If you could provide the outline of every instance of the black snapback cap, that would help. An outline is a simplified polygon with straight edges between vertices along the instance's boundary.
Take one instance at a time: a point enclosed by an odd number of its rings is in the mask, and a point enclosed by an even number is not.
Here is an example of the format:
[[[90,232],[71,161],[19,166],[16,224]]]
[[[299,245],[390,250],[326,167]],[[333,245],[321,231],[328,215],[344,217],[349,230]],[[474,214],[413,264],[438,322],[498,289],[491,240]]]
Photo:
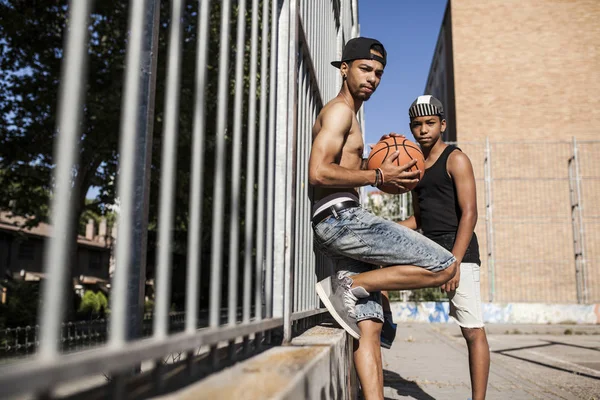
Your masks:
[[[386,51],[383,45],[378,40],[364,37],[357,37],[349,40],[346,44],[343,51],[341,61],[332,61],[331,65],[337,68],[340,68],[342,63],[359,59],[369,59],[378,61],[382,63],[385,68],[386,62]],[[375,45],[381,46],[383,57],[371,53],[371,49]]]

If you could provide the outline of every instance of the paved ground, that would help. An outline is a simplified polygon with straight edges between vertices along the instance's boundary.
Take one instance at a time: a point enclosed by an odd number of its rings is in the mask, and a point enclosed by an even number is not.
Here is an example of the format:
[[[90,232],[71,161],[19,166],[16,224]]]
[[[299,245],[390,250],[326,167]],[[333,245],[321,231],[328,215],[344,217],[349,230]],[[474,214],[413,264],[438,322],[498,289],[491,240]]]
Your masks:
[[[493,400],[508,399],[573,399],[600,400],[600,326],[554,325],[490,325],[487,329],[491,352],[491,368],[487,399]],[[457,325],[444,324],[413,324],[400,325],[392,350],[384,350],[385,399],[450,400],[459,399],[465,400],[471,397],[466,346]]]

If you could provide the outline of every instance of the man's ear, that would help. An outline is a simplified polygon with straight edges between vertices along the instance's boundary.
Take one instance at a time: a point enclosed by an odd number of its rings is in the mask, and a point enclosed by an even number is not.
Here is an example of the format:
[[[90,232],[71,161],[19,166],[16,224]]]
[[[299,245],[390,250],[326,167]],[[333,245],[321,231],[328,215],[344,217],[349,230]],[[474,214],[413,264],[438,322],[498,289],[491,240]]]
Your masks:
[[[349,68],[348,64],[346,62],[342,62],[341,67],[340,65],[340,70],[342,77],[344,80],[346,79],[348,74]]]
[[[443,133],[446,129],[446,121],[445,119],[441,119],[441,130]]]

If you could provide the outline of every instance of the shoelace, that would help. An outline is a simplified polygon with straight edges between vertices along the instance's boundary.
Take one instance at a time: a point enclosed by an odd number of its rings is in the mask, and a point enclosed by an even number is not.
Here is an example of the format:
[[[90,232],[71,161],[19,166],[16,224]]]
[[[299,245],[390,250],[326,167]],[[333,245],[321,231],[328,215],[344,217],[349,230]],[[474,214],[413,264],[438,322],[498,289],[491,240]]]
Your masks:
[[[344,305],[347,311],[348,311],[348,315],[352,318],[356,318],[355,310],[355,306],[358,299],[352,294],[351,289],[352,282],[351,278],[341,275],[343,274],[338,274],[338,279],[340,279],[342,285],[346,288],[343,295]]]

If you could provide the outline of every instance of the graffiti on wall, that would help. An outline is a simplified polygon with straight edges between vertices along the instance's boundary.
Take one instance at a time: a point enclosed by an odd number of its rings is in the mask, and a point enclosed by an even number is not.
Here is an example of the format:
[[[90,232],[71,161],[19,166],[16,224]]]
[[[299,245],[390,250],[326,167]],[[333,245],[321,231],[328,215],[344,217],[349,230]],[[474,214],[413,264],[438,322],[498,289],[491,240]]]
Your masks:
[[[501,304],[491,303],[482,303],[482,310],[484,323],[518,323],[549,324],[568,323],[591,324],[600,323],[600,304],[588,305],[564,304],[516,303]],[[392,302],[391,307],[395,322],[420,322],[443,323],[455,323],[449,315],[449,302]]]

